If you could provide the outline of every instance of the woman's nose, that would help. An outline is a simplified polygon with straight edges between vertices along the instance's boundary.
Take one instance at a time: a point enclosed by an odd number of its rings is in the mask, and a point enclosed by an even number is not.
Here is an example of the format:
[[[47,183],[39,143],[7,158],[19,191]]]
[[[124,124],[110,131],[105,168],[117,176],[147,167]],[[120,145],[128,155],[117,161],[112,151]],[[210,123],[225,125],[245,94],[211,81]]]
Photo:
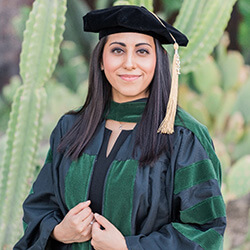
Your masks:
[[[134,55],[131,53],[127,53],[124,59],[124,68],[130,70],[134,69],[136,68],[136,64]]]

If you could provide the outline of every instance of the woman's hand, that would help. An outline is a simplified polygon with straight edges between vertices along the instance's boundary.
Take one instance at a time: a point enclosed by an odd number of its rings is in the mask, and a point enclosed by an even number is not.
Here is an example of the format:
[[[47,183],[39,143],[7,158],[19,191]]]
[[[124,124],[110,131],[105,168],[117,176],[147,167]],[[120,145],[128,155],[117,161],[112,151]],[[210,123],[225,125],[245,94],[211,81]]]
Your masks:
[[[68,212],[64,218],[54,229],[51,235],[52,237],[58,241],[62,242],[66,244],[77,242],[83,242],[87,241],[91,239],[92,223],[90,223],[94,220],[94,216],[89,206],[90,205],[90,201],[86,201],[78,204]]]
[[[96,250],[127,250],[127,247],[125,239],[119,230],[111,223],[104,217],[100,215],[95,213],[95,220],[97,220],[93,223],[92,232],[92,237],[91,244],[94,248]],[[101,225],[105,229],[103,230],[101,229]]]

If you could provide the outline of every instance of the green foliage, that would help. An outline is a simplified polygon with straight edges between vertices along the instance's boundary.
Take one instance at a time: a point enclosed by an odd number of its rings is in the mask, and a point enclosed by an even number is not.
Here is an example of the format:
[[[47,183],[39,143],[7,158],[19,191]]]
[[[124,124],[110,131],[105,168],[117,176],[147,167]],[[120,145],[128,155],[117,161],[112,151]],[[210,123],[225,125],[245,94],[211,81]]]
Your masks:
[[[163,0],[164,8],[164,13],[166,16],[166,18],[172,17],[170,16],[181,8],[182,4],[183,1],[181,0]]]
[[[27,22],[22,49],[20,65],[20,72],[23,83],[16,91],[8,125],[6,144],[0,172],[0,248],[8,248],[19,238],[21,228],[18,222],[22,214],[21,205],[27,193],[29,179],[36,162],[37,147],[41,137],[41,124],[46,101],[46,93],[43,85],[51,76],[56,64],[59,51],[59,46],[62,40],[62,34],[64,30],[64,14],[66,10],[66,0],[62,1],[56,0],[36,0]]]
[[[17,89],[21,86],[21,80],[19,76],[15,76],[10,79],[10,83],[3,88],[2,93],[5,99],[8,103],[9,104],[11,104],[13,100],[13,98]]]
[[[23,33],[25,29],[25,26],[26,22],[28,19],[30,11],[30,7],[24,6],[25,7],[21,7],[20,12],[20,14],[13,19],[13,25],[15,29],[15,30],[19,37],[23,40]]]
[[[239,28],[239,42],[242,48],[243,53],[245,60],[247,64],[250,64],[250,54],[249,43],[250,25],[250,4],[249,0],[238,0],[238,7],[241,14],[241,18],[242,18]]]
[[[87,64],[89,61],[91,52],[93,48],[93,47],[97,42],[97,34],[93,34],[88,32],[83,32],[83,27],[82,16],[88,12],[90,10],[87,4],[83,1],[77,0],[73,0],[75,1],[67,1],[67,5],[66,20],[65,27],[64,40],[68,41],[72,41],[75,43],[78,50],[78,55],[82,55],[85,57]]]
[[[79,84],[88,79],[88,71],[87,67],[88,65],[85,59],[79,52],[79,50],[77,46],[74,42],[70,41],[64,41],[61,46],[60,63],[57,65],[56,70],[54,76],[57,80],[65,85],[71,90],[75,92],[77,91]]]

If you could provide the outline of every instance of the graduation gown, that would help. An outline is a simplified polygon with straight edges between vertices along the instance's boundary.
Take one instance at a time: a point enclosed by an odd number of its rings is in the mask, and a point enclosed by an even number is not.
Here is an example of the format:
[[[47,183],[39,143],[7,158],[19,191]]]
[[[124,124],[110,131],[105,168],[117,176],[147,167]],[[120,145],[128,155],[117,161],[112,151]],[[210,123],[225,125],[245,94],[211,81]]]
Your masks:
[[[201,124],[180,108],[176,117],[174,134],[170,135],[170,139],[173,146],[172,152],[164,152],[152,166],[138,167],[139,149],[137,156],[133,157],[133,151],[137,127],[130,133],[116,155],[108,170],[104,184],[102,214],[121,231],[125,238],[129,250],[153,249],[190,250],[206,249],[211,250],[222,249],[224,231],[226,226],[225,205],[220,191],[221,177],[221,170],[219,161],[214,151],[212,141],[205,126]],[[14,249],[30,250],[47,249],[91,249],[90,242],[67,244],[60,243],[50,237],[54,227],[62,220],[68,211],[80,202],[87,200],[93,167],[102,144],[105,125],[105,120],[98,127],[95,134],[80,158],[76,161],[72,161],[63,154],[57,152],[57,148],[60,141],[77,119],[77,115],[64,115],[59,121],[51,135],[50,142],[50,148],[45,163],[32,188],[31,192],[23,204],[25,232],[19,242],[15,245]]]

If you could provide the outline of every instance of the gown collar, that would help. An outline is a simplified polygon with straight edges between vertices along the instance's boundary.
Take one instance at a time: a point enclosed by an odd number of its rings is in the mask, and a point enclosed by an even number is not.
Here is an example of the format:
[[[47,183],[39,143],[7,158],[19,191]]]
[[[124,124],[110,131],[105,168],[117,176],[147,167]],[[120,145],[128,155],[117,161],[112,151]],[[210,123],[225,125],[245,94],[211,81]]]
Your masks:
[[[144,99],[139,99],[134,101],[122,103],[118,103],[113,101],[111,101],[109,108],[105,115],[105,119],[107,120],[108,119],[123,122],[132,122],[136,123],[140,121],[141,118],[147,102],[147,98],[142,98]]]

